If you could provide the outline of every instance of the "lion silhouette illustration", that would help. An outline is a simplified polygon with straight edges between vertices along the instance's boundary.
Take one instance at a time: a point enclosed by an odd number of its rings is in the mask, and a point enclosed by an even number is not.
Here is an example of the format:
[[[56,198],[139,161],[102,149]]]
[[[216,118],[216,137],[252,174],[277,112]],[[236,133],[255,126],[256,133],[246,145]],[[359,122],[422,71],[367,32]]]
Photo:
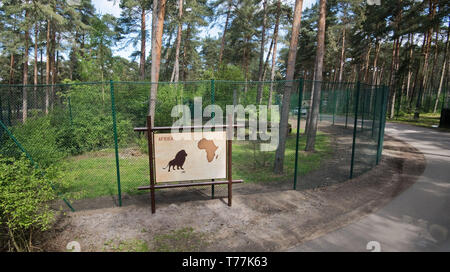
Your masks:
[[[174,159],[169,162],[166,167],[162,168],[165,169],[168,167],[168,172],[170,172],[171,166],[173,170],[180,170],[178,169],[184,170],[183,167],[184,164],[186,159],[187,153],[184,151],[186,150],[180,150],[176,155]],[[177,167],[176,169],[174,168]]]

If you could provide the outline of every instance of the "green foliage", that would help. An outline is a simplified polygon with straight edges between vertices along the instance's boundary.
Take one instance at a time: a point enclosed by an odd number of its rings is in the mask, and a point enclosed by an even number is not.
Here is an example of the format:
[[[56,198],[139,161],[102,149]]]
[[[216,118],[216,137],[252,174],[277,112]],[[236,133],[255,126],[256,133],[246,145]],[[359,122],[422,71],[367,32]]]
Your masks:
[[[81,85],[72,85],[69,91],[64,94],[60,94],[65,100],[65,107],[56,107],[46,116],[37,115],[29,118],[25,124],[19,124],[11,128],[13,134],[24,148],[37,163],[44,168],[54,163],[67,156],[80,154],[87,151],[91,151],[114,146],[113,126],[109,93],[109,86],[105,86],[97,85],[93,86]],[[131,121],[125,118],[121,113],[117,113],[117,130],[119,142],[121,146],[128,144],[131,140],[133,129]],[[0,146],[0,154],[11,156],[18,158],[20,155],[20,151],[12,140],[6,140],[4,145]],[[73,115],[72,122],[70,119],[68,100],[69,95],[70,96]]]
[[[171,125],[176,118],[171,118],[171,112],[174,105],[181,104],[190,104],[195,96],[205,97],[209,92],[209,81],[206,85],[204,82],[195,83],[177,84],[169,84],[163,83],[159,84],[157,96],[155,116],[155,126],[166,126]],[[150,84],[123,83],[115,84],[116,96],[116,105],[118,118],[126,119],[131,121],[132,126],[146,126],[146,117],[148,114]]]
[[[136,142],[138,146],[140,151],[145,154],[148,154],[148,137],[147,139],[146,135],[141,135],[137,138]]]
[[[21,124],[11,128],[13,134],[34,160],[44,167],[45,167],[65,156],[65,152],[59,148],[56,143],[57,142],[58,128],[52,124],[52,117],[51,115],[43,117],[34,117],[29,119],[26,124]],[[11,139],[6,139],[4,143],[0,147],[0,154],[11,157],[19,158],[21,154],[20,150]],[[5,133],[4,137],[8,137]]]
[[[28,159],[24,157],[17,159],[0,157],[0,230],[6,233],[9,241],[1,241],[10,245],[7,250],[22,251],[32,251],[32,235],[33,231],[43,231],[48,229],[54,220],[55,214],[53,210],[49,207],[48,203],[56,197],[55,191],[50,187],[50,176],[56,177],[54,169],[49,169],[52,175],[46,174],[33,168]]]
[[[275,151],[265,152],[259,151],[260,143],[254,142],[237,142],[233,144],[233,178],[242,179],[246,182],[252,182],[259,183],[292,180],[295,167],[296,132],[294,129],[290,136],[287,137],[286,148],[286,157],[284,165],[284,172],[282,175],[274,174],[272,170]],[[321,162],[328,158],[331,153],[331,148],[330,139],[328,135],[319,132],[316,139],[316,153],[299,152],[298,172],[299,176],[303,176],[310,172],[319,168]],[[301,137],[299,144],[301,150],[306,144],[306,137]]]

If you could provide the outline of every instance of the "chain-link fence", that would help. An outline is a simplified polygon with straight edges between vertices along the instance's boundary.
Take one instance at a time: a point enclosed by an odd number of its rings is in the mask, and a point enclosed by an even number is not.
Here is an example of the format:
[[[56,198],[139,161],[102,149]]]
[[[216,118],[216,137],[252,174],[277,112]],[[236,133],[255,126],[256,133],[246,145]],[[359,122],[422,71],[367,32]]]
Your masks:
[[[252,129],[244,128],[245,139],[233,141],[233,179],[242,179],[245,183],[233,186],[235,193],[244,194],[276,190],[305,189],[329,185],[360,175],[379,163],[383,140],[387,89],[382,86],[372,86],[354,83],[318,82],[299,79],[292,81],[244,82],[217,80],[172,83],[128,82],[101,82],[48,85],[0,85],[0,156],[17,157],[24,153],[41,167],[57,166],[62,174],[55,186],[62,198],[76,210],[148,202],[148,195],[136,189],[140,186],[149,184],[149,166],[146,135],[132,128],[146,126],[146,117],[149,113],[150,95],[152,88],[158,89],[155,101],[155,126],[171,126],[177,118],[171,116],[173,106],[181,104],[187,106],[193,114],[196,110],[202,112],[210,105],[219,105],[223,112],[224,125],[227,105],[241,106],[247,111],[242,120],[248,125],[251,114],[259,118],[261,114],[259,105],[277,105],[281,112],[283,95],[290,93],[289,113],[283,173],[274,173],[275,151],[261,151],[260,146],[270,140],[262,140],[257,132],[255,141]],[[157,202],[218,197],[225,197],[227,193],[226,186],[208,186],[161,190],[156,194]],[[306,141],[305,129],[311,112],[314,87],[320,89],[319,127],[316,139],[315,152],[303,152]],[[270,120],[275,121],[269,108],[265,129],[271,131]],[[210,121],[211,116],[202,116],[202,123]],[[200,100],[201,109],[196,109]]]

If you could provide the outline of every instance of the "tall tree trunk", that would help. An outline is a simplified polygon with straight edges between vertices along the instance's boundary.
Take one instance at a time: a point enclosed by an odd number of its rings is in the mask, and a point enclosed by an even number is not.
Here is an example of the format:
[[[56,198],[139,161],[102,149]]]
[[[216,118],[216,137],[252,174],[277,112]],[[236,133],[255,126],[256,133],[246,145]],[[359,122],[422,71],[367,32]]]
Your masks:
[[[393,118],[394,117],[395,109],[395,105],[397,90],[399,86],[399,72],[398,74],[399,66],[399,62],[400,46],[402,42],[402,38],[398,39],[397,38],[397,43],[395,48],[394,59],[394,63],[393,72],[391,80],[392,80],[391,85],[391,98],[389,114],[389,118]]]
[[[41,47],[40,50],[40,84],[44,84],[44,80],[43,79],[44,75],[43,70],[43,47]]]
[[[406,97],[409,99],[411,83],[412,69],[412,65],[413,50],[413,46],[414,34],[412,33],[413,34],[409,34],[409,46],[408,65],[407,79],[406,86]]]
[[[29,30],[27,29],[26,28],[24,38],[25,42],[23,66],[23,85],[27,85],[28,83],[28,70],[29,48]],[[22,106],[22,122],[25,123],[27,118],[28,106],[28,95],[27,86],[24,86],[22,92],[22,97],[23,101]],[[25,13],[25,20],[27,21],[29,14],[28,10],[26,10]]]
[[[50,106],[52,110],[54,108],[55,100],[55,86],[54,86],[56,82],[56,29],[53,24],[51,34],[51,63],[50,61],[51,69],[51,91]]]
[[[166,44],[164,48],[165,48],[164,55],[163,60],[164,58],[164,64],[165,62],[168,66],[169,55],[171,46],[171,42],[173,34],[173,32],[172,30],[169,34],[169,38],[167,40]],[[168,69],[167,67],[166,69]]]
[[[408,113],[411,113],[413,106],[414,97],[415,97],[417,92],[416,91],[419,79],[420,63],[420,61],[416,61],[416,69],[413,83],[412,90],[410,96],[409,104],[408,109]],[[423,44],[422,48],[424,46]]]
[[[369,46],[367,50],[366,57],[365,56],[364,74],[363,81],[366,83],[368,83],[368,75],[369,69],[370,57],[372,46],[372,44],[369,44]]]
[[[8,107],[8,122],[10,126],[12,125],[11,120],[12,111],[11,104],[12,104],[11,101],[13,97],[13,88],[14,87],[10,86],[9,90]],[[10,61],[10,67],[9,84],[12,85],[14,82],[14,65],[15,59],[14,54],[15,53],[11,52]]]
[[[420,118],[420,114],[422,99],[423,94],[427,85],[428,76],[428,70],[429,54],[431,42],[431,37],[433,30],[431,26],[428,30],[425,49],[423,55],[423,63],[422,70],[420,78],[421,79],[418,98],[416,104],[414,115],[414,120],[418,120]],[[430,19],[433,19],[436,11],[436,2],[433,0],[429,0],[429,8],[430,12],[429,15]]]
[[[358,70],[358,68],[356,64],[353,64],[353,66],[351,80],[350,82],[355,82],[358,74],[357,68]]]
[[[284,160],[285,154],[285,150],[288,126],[290,99],[291,93],[293,86],[292,81],[294,76],[298,42],[301,20],[303,0],[296,0],[294,11],[294,16],[293,20],[290,44],[289,48],[287,65],[286,78],[287,82],[283,97],[282,104],[281,116],[280,120],[279,143],[275,156],[274,169],[274,173],[281,174],[283,171]]]
[[[15,60],[14,53],[11,53],[10,58],[10,65],[9,69],[10,67],[9,83],[11,86],[14,82],[14,64]]]
[[[399,38],[395,38],[394,42],[393,43],[392,54],[391,61],[391,65],[389,77],[389,81],[388,86],[390,86],[389,95],[389,103],[388,112],[389,118],[392,118],[393,114],[393,108],[395,104],[395,88],[394,84],[395,70],[395,62],[397,49],[397,45],[399,41]]]
[[[376,48],[374,60],[373,65],[373,73],[371,83],[372,85],[376,85],[376,79],[378,67],[377,67],[379,55],[381,47],[381,44],[377,38],[376,43]]]
[[[263,21],[261,37],[260,52],[259,60],[258,77],[258,81],[262,81],[263,73],[264,59],[265,37],[266,23],[267,19],[266,10],[267,4],[267,0],[264,0],[263,5]],[[262,99],[262,92],[263,86],[260,82],[260,84],[258,84],[256,104],[260,104]]]
[[[315,142],[317,130],[320,103],[321,93],[321,87],[323,64],[323,60],[325,52],[325,44],[326,10],[326,0],[320,0],[320,11],[318,27],[317,44],[316,56],[315,63],[315,74],[314,95],[312,103],[312,112],[307,135],[305,151],[313,151],[315,148]]]
[[[34,107],[37,108],[38,104],[37,90],[38,78],[38,34],[39,32],[38,27],[38,23],[36,23],[35,26],[35,32],[34,51],[34,94],[34,99],[35,103]]]
[[[268,64],[269,59],[271,55],[273,46],[273,42],[274,42],[272,38],[269,48],[268,53],[264,62],[263,73],[261,81],[265,81],[266,76],[266,72]]]
[[[345,41],[346,33],[346,29],[344,26],[342,33],[342,43],[341,48],[340,61],[339,72],[339,76],[338,81],[341,82],[342,82],[343,78],[344,65],[345,59]]]
[[[248,85],[247,86],[248,76],[248,64],[247,49],[248,37],[245,37],[245,42],[243,54],[243,60],[244,78],[245,83],[244,86],[244,93],[248,92],[247,91]]]
[[[152,28],[154,29],[152,32],[152,54],[151,77],[151,81],[152,81],[150,94],[149,109],[149,114],[151,118],[152,125],[154,125],[154,119],[158,85],[160,64],[161,50],[163,30],[164,19],[166,4],[166,0],[154,0],[153,3],[154,11],[153,9]]]
[[[425,32],[423,36],[424,36],[421,48],[421,55],[420,57],[415,63],[416,68],[415,75],[413,83],[411,97],[409,102],[408,113],[412,113],[411,112],[413,108],[414,99],[417,93],[421,93],[418,91],[416,91],[418,88],[420,77],[420,70],[421,66],[422,58],[423,55],[425,50],[427,37],[427,33]]]
[[[143,5],[141,7],[141,39],[140,66],[140,79],[142,82],[145,78],[145,64],[146,44],[146,26],[145,9]]]
[[[434,105],[433,112],[434,113],[438,112],[437,111],[437,108],[442,89],[444,78],[445,72],[446,74],[446,69],[448,69],[448,56],[449,42],[450,26],[450,22],[449,25],[447,32],[447,37],[443,62],[439,84],[438,90]]]
[[[429,77],[428,84],[428,90],[430,95],[432,94],[432,90],[434,86],[434,82],[433,78],[435,73],[436,65],[438,61],[439,50],[438,47],[438,38],[439,28],[437,28],[435,32],[434,52],[433,57],[433,63],[432,68],[429,74],[428,79]]]
[[[380,72],[377,78],[377,83],[375,84],[379,85],[377,84],[382,84],[384,78],[383,77],[385,69],[385,60],[383,60],[383,62],[381,66]]]
[[[61,33],[57,33],[59,34],[55,36],[58,38],[56,39],[55,50],[56,51],[55,56],[55,78],[54,82],[56,83],[59,81],[60,63],[59,56],[60,50],[56,50],[56,44],[61,44]],[[101,53],[102,51],[101,46],[100,48],[100,54],[103,54]],[[100,55],[101,60],[103,60],[102,55]]]
[[[400,39],[398,35],[400,29],[400,25],[402,18],[402,0],[400,0],[394,13],[395,13],[393,25],[394,27],[394,35],[395,39],[393,45],[393,50],[391,63],[391,67],[388,86],[390,86],[389,98],[388,103],[389,101],[388,114],[389,118],[394,118],[394,112],[396,96],[396,92],[398,77],[397,61],[399,56],[399,50],[401,43]]]
[[[279,27],[279,23],[281,11],[281,0],[277,0],[277,12],[275,26],[274,28],[273,41],[272,64],[271,67],[271,81],[270,88],[269,92],[268,105],[272,105],[273,84],[273,83],[275,76],[275,66],[277,51],[278,31]]]
[[[188,76],[187,70],[188,60],[187,51],[188,51],[190,46],[189,43],[191,27],[190,23],[187,24],[187,25],[185,38],[183,54],[183,81],[186,81]]]
[[[179,0],[179,21],[177,33],[177,39],[175,57],[175,61],[173,70],[171,78],[171,82],[178,82],[179,80],[179,56],[181,44],[182,26],[183,5],[183,0]]]
[[[46,83],[45,104],[45,113],[48,114],[49,110],[49,96],[50,90],[49,86],[50,82],[50,69],[51,49],[50,36],[51,28],[51,24],[50,20],[47,20],[47,25],[46,44],[46,71]]]
[[[228,0],[228,6],[227,15],[223,32],[221,41],[221,45],[219,54],[219,58],[217,70],[218,68],[219,70],[222,64],[223,53],[225,44],[225,37],[228,26],[229,21],[231,13],[232,0]]]

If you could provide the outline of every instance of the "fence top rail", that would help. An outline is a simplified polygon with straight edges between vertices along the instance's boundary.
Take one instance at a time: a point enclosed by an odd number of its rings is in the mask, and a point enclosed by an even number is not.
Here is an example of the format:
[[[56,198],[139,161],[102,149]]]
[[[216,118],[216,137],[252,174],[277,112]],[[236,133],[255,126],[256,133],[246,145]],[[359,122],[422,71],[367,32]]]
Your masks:
[[[302,78],[292,80],[286,80],[264,81],[244,81],[222,80],[217,80],[213,79],[209,80],[185,81],[174,82],[166,81],[153,82],[149,81],[104,81],[82,82],[63,83],[51,84],[4,84],[0,83],[0,88],[17,87],[27,88],[38,87],[59,87],[66,86],[89,85],[112,84],[140,84],[144,85],[159,84],[165,85],[166,84],[170,85],[173,84],[175,85],[180,84],[190,84],[209,83],[214,80],[215,83],[242,84],[247,84],[249,85],[254,84],[277,83],[275,84],[286,83],[299,82]],[[358,82],[350,82],[328,81],[321,81],[309,80],[303,79],[303,82],[309,83],[319,82],[327,84],[331,84],[348,85],[355,84]],[[385,85],[372,85],[364,83],[360,84],[366,87],[382,87]]]
[[[209,80],[185,81],[172,82],[168,81],[150,82],[152,81],[113,81],[114,84],[167,84],[184,84],[205,83],[209,83],[214,80],[215,83],[221,83],[242,84],[251,84],[272,83],[277,83],[294,82],[298,82],[299,80],[300,79],[292,80],[286,80],[264,81],[243,81],[223,80],[211,79]]]
[[[0,84],[0,87],[53,87],[64,86],[83,85],[92,85],[105,84],[109,84],[109,81],[97,81],[93,82],[79,82],[67,83],[47,84],[35,84],[37,85],[31,84]]]

